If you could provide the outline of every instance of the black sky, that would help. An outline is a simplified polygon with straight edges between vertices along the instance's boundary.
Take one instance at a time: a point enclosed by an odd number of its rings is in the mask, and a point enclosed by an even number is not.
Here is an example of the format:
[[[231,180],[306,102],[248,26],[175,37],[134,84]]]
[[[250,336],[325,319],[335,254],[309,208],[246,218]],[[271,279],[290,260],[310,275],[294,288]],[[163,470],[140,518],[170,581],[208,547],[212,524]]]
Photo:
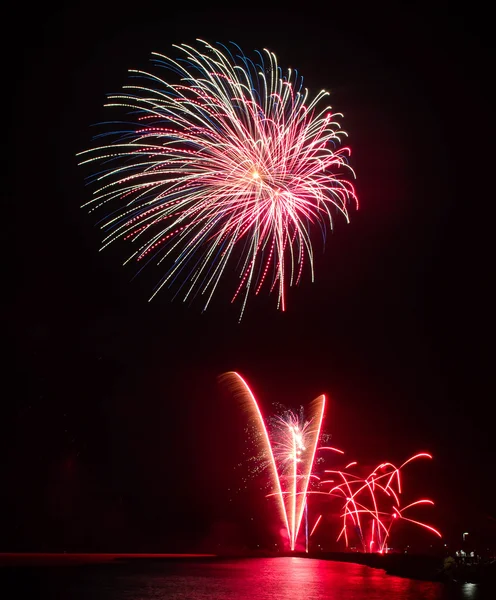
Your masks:
[[[3,170],[7,204],[14,209],[4,226],[9,235],[6,262],[15,275],[7,290],[4,396],[0,426],[1,461],[0,550],[174,550],[241,528],[253,512],[261,532],[271,507],[246,493],[231,500],[227,488],[237,481],[233,468],[242,445],[243,423],[231,401],[219,389],[216,376],[229,369],[245,374],[268,411],[273,400],[294,408],[325,392],[331,398],[325,427],[338,445],[357,461],[401,460],[419,450],[430,450],[436,459],[417,468],[411,494],[433,496],[438,506],[431,516],[451,541],[466,531],[487,531],[496,518],[493,359],[493,256],[491,222],[493,191],[493,96],[494,47],[487,24],[489,15],[474,2],[462,9],[375,5],[369,9],[326,2],[327,9],[296,10],[272,4],[256,9],[244,4],[194,11],[152,2],[134,4],[74,2],[70,8],[13,9],[4,26],[16,33],[6,53],[4,81],[12,105],[4,116],[13,139],[4,145],[14,165]],[[253,300],[241,325],[228,296],[220,297],[204,315],[199,304],[187,307],[163,294],[149,305],[148,296],[156,279],[153,267],[131,282],[132,268],[120,267],[126,248],[98,254],[99,234],[92,217],[79,207],[91,196],[75,154],[91,145],[91,125],[109,117],[102,107],[106,94],[121,89],[128,68],[147,66],[150,51],[172,52],[172,44],[200,39],[239,43],[246,53],[266,46],[276,53],[281,65],[298,68],[310,90],[330,89],[333,108],[345,114],[342,125],[349,134],[360,206],[348,225],[339,222],[316,266],[317,280],[290,291],[287,313],[275,312],[275,298]]]

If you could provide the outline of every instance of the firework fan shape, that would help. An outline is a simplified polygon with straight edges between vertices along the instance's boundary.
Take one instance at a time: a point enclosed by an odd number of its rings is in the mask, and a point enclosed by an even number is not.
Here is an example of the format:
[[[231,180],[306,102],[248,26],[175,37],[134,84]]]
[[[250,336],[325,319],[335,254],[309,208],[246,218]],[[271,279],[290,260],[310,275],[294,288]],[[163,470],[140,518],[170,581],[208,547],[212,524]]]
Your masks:
[[[201,294],[205,310],[229,266],[239,274],[231,300],[241,299],[240,320],[249,296],[263,289],[276,290],[278,308],[285,310],[287,286],[299,284],[305,266],[314,280],[314,250],[310,232],[319,229],[325,242],[326,231],[333,225],[332,213],[340,213],[348,221],[350,204],[358,205],[355,191],[347,176],[354,173],[348,163],[349,148],[341,146],[343,133],[330,107],[322,103],[328,93],[322,90],[312,100],[297,71],[283,71],[272,51],[257,52],[253,61],[235,44],[213,46],[198,39],[199,49],[185,44],[174,46],[181,54],[176,60],[153,52],[152,59],[156,73],[131,70],[136,83],[124,86],[122,93],[110,96],[107,106],[126,110],[125,120],[112,122],[111,130],[98,137],[99,143],[110,135],[109,143],[80,153],[81,164],[94,163],[101,169],[89,180],[96,185],[92,200],[83,206],[107,211],[101,222],[105,235],[101,249],[119,240],[129,240],[136,247],[127,260],[145,264],[152,259],[162,267],[161,277],[150,300],[164,287],[176,288],[186,302]],[[175,84],[162,78],[163,72],[175,78]]]
[[[299,414],[287,410],[283,415],[272,418],[268,428],[256,398],[243,377],[236,372],[227,372],[220,377],[220,381],[227,385],[250,416],[250,420],[256,428],[261,461],[266,463],[271,474],[273,492],[267,495],[276,498],[280,518],[287,532],[288,544],[291,550],[295,550],[298,536],[307,504],[307,498],[317,446],[320,435],[326,400],[323,394],[310,403],[307,420],[301,410]]]

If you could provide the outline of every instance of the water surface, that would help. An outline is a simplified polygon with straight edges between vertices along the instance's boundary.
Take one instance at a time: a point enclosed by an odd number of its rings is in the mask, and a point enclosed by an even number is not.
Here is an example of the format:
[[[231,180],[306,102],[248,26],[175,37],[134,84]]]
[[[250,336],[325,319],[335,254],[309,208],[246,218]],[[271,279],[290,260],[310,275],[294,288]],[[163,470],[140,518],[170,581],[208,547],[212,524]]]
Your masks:
[[[48,600],[194,600],[381,600],[390,598],[396,600],[441,600],[462,599],[479,600],[489,598],[479,586],[472,584],[446,585],[442,583],[418,581],[389,575],[380,570],[357,564],[302,558],[277,557],[227,560],[205,558],[165,560],[144,559],[98,563],[100,564],[7,566],[0,569],[0,593],[8,581],[11,588],[5,598],[18,598]]]

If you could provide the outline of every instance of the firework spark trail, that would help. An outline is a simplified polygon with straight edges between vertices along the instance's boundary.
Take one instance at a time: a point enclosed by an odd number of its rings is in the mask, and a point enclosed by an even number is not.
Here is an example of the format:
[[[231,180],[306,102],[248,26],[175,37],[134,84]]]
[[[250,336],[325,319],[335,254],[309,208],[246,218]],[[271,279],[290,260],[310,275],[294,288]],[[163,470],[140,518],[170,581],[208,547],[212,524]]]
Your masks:
[[[259,426],[262,433],[261,437],[263,441],[263,450],[270,459],[271,466],[271,470],[274,486],[277,491],[275,495],[277,496],[280,515],[286,527],[288,535],[288,539],[291,539],[291,532],[288,517],[285,506],[281,484],[278,474],[277,467],[272,449],[271,444],[261,411],[253,394],[244,379],[237,372],[229,372],[224,374],[220,378],[221,382],[225,382],[233,393],[249,412],[253,414],[254,421]]]
[[[237,372],[229,372],[221,376],[221,381],[225,382],[232,391],[251,413],[253,421],[261,433],[260,437],[263,441],[263,451],[268,457],[275,492],[267,495],[277,497],[281,519],[286,527],[290,550],[295,549],[307,501],[309,483],[312,476],[312,471],[325,408],[325,396],[321,395],[309,404],[308,417],[305,421],[298,415],[289,411],[282,417],[273,418],[270,436],[260,408],[246,381]]]
[[[250,293],[258,294],[267,279],[270,291],[277,286],[277,306],[286,309],[286,287],[299,283],[305,262],[314,280],[314,252],[310,230],[320,228],[325,239],[326,224],[333,228],[331,208],[349,220],[348,204],[358,205],[354,187],[345,177],[345,171],[353,172],[347,161],[351,149],[339,146],[344,135],[329,106],[321,105],[328,92],[320,91],[312,100],[297,72],[289,69],[284,73],[271,51],[257,52],[257,64],[243,54],[235,43],[229,48],[198,40],[200,49],[183,44],[175,47],[182,55],[177,60],[153,52],[154,66],[173,72],[179,83],[170,83],[153,72],[130,70],[138,85],[125,85],[121,94],[110,95],[107,106],[128,111],[125,121],[114,123],[110,143],[82,152],[82,164],[101,164],[103,170],[92,179],[97,185],[93,199],[86,204],[92,211],[109,207],[102,226],[106,233],[102,248],[124,238],[138,246],[126,262],[155,258],[164,266],[163,275],[150,300],[165,286],[171,287],[176,279],[185,299],[204,294],[206,310],[229,263],[236,262],[241,265],[239,285],[232,302],[243,292],[240,320]]]
[[[284,415],[273,419],[271,428],[272,448],[277,466],[280,480],[286,483],[284,487],[286,491],[284,495],[286,511],[290,518],[291,531],[290,548],[294,549],[304,513],[309,485],[322,423],[325,406],[325,398],[322,394],[312,402],[309,406],[307,419],[302,414],[298,415],[290,411],[286,411]]]
[[[387,544],[393,523],[400,519],[410,522],[426,529],[441,537],[441,533],[433,527],[423,522],[406,517],[403,513],[412,507],[420,505],[435,505],[431,499],[420,499],[400,508],[401,482],[400,471],[409,463],[420,458],[433,458],[429,453],[418,453],[409,458],[399,467],[389,462],[381,463],[376,467],[365,477],[339,470],[327,470],[324,472],[338,475],[343,482],[332,487],[326,494],[344,499],[341,516],[343,525],[337,540],[344,536],[348,547],[347,525],[350,518],[358,535],[364,551],[371,551],[375,547],[377,552],[387,552]],[[360,516],[369,518],[371,533],[367,543]],[[321,480],[321,484],[334,483],[334,480]],[[346,469],[358,464],[354,461],[347,465]],[[320,521],[320,517],[312,530],[312,535]]]

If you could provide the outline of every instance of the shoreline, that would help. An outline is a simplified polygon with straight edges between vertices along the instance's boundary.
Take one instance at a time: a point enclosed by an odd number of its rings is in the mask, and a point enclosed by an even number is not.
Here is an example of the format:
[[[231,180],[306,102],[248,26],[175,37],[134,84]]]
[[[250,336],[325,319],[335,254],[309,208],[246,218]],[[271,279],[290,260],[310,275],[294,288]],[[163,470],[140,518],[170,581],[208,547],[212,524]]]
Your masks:
[[[444,569],[444,557],[429,555],[392,553],[387,554],[369,553],[345,553],[321,552],[319,553],[300,554],[300,556],[340,562],[349,562],[383,570],[387,574],[417,580],[447,583],[467,583],[496,585],[496,560],[489,560],[476,563],[458,563],[448,570]]]

